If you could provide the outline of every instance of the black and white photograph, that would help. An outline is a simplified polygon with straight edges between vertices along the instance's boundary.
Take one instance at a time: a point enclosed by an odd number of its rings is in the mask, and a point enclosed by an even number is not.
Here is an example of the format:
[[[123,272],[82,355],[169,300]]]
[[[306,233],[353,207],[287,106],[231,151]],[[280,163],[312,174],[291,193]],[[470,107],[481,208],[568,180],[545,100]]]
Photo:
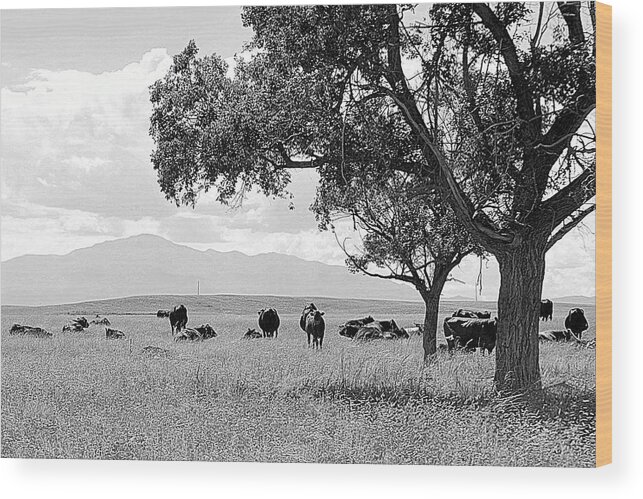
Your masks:
[[[597,34],[601,19],[595,2],[452,3],[41,9],[1,10],[1,452],[2,458],[588,468],[597,466],[597,235],[601,206],[597,201],[597,121]]]

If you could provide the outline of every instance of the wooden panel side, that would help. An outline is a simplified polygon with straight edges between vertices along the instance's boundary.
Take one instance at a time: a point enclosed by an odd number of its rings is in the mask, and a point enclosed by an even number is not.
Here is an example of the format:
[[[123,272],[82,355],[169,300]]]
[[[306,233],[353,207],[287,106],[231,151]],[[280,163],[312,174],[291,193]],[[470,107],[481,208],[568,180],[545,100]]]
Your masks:
[[[612,457],[612,256],[612,135],[612,13],[611,6],[596,2],[597,46],[596,50],[597,68],[597,106],[596,113],[597,135],[596,258],[596,333],[597,339],[596,358],[596,465],[601,466],[612,462]]]

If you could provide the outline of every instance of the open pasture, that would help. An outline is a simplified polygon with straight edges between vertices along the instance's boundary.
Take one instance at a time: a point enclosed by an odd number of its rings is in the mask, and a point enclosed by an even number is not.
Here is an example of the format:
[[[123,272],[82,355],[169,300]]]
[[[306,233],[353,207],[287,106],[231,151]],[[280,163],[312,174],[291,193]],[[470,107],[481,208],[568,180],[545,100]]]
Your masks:
[[[544,466],[592,466],[594,461],[595,375],[594,351],[571,344],[541,344],[541,364],[546,395],[545,408],[536,410],[516,401],[496,398],[492,390],[495,356],[440,353],[434,363],[423,368],[420,338],[358,344],[337,335],[338,324],[370,314],[379,319],[395,319],[402,328],[423,320],[421,303],[354,300],[312,299],[326,314],[326,335],[322,352],[306,348],[306,334],[298,328],[299,312],[310,300],[299,298],[234,296],[164,297],[159,295],[36,308],[2,307],[2,457],[366,463]],[[210,322],[219,335],[202,343],[177,344],[171,340],[169,321],[155,317],[156,311],[182,302],[187,306],[190,327]],[[127,333],[127,340],[106,341],[103,327],[93,326],[84,333],[60,333],[63,324],[79,314],[91,320],[97,313],[108,317],[114,327]],[[282,325],[277,339],[242,340],[248,327],[257,327],[257,309],[271,305],[279,311]],[[6,334],[14,322],[43,327],[54,333],[53,339],[14,337]],[[493,304],[444,302],[440,318],[463,307],[493,310]],[[541,324],[541,330],[562,328],[568,305],[554,304],[554,321]],[[583,337],[594,338],[595,307],[583,306],[591,328]],[[168,356],[147,356],[141,350],[149,345],[168,349]],[[445,342],[440,327],[438,342]]]

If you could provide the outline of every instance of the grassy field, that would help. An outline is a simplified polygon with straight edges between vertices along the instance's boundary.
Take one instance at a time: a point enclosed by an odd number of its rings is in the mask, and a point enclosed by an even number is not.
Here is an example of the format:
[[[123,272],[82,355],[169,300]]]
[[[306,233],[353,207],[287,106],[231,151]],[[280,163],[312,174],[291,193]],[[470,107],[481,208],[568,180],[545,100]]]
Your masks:
[[[196,297],[142,297],[50,307],[2,307],[2,457],[179,460],[543,466],[592,466],[594,462],[595,427],[595,351],[570,344],[542,344],[541,365],[546,395],[544,408],[535,409],[515,401],[496,398],[492,391],[494,356],[440,353],[435,363],[423,368],[420,338],[359,345],[337,335],[337,326],[345,320],[371,314],[378,318],[394,318],[403,327],[422,321],[422,305],[409,302],[315,299],[316,306],[326,311],[327,329],[323,352],[309,350],[297,319],[306,299],[270,297],[204,296]],[[202,343],[176,344],[170,340],[168,319],[156,319],[155,311],[185,302],[192,326],[209,322],[220,336]],[[127,341],[107,341],[97,325],[84,333],[60,333],[63,324],[75,315],[105,315],[129,336]],[[277,340],[242,340],[247,327],[256,327],[257,309],[273,305],[280,313],[282,324]],[[55,334],[51,340],[8,336],[8,330],[14,322],[47,328]],[[555,318],[542,329],[561,328],[569,305],[555,304]],[[150,357],[141,352],[148,344],[170,350],[166,357]],[[586,338],[594,337],[595,307],[583,306],[591,326]],[[441,316],[472,303],[443,303]],[[480,303],[475,308],[494,310],[493,304]]]

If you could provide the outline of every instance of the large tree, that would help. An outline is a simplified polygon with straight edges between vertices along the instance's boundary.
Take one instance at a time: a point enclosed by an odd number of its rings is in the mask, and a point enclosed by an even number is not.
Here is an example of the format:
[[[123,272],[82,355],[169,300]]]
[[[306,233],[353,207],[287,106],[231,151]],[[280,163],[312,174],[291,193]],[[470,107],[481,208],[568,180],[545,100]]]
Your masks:
[[[258,7],[244,8],[243,21],[254,30],[253,45],[257,52],[251,63],[238,63],[235,80],[227,79],[222,62],[215,57],[195,58],[193,46],[177,57],[167,77],[152,88],[152,134],[157,145],[153,157],[163,192],[178,202],[194,202],[200,190],[216,187],[223,202],[240,189],[257,184],[266,194],[281,195],[286,191],[290,168],[318,168],[323,177],[326,164],[341,164],[350,148],[344,139],[353,117],[358,119],[363,107],[375,103],[384,115],[399,115],[407,126],[420,158],[402,153],[387,167],[422,178],[430,197],[434,187],[472,237],[498,260],[501,276],[495,384],[500,392],[539,391],[538,310],[544,274],[546,251],[593,210],[595,157],[592,121],[595,104],[595,19],[592,8],[575,1],[552,4],[441,4],[421,7],[386,5]]]

